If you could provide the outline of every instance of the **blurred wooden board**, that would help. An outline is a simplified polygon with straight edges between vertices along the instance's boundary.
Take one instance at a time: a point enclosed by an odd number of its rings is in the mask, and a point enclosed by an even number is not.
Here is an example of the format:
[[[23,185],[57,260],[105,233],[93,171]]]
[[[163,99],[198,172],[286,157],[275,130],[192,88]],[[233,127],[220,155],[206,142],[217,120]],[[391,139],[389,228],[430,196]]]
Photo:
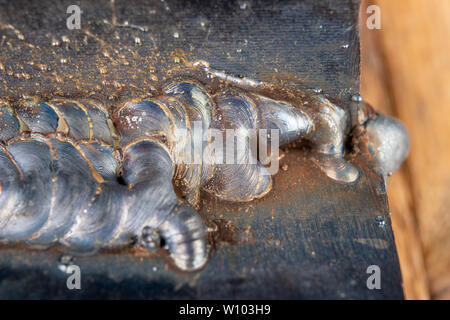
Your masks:
[[[11,28],[0,29],[0,35],[8,38],[1,45],[0,60],[4,67],[0,74],[0,94],[14,98],[23,94],[47,96],[55,95],[72,96],[95,94],[103,95],[113,105],[123,97],[128,97],[137,91],[147,90],[168,78],[183,72],[183,61],[201,59],[209,61],[214,67],[234,73],[295,87],[320,88],[332,98],[346,100],[359,89],[359,42],[357,26],[358,1],[311,0],[278,2],[266,1],[225,2],[217,1],[153,1],[79,2],[83,12],[81,30],[70,31],[65,29],[66,3],[43,2],[0,1],[0,23],[13,25],[23,36],[22,41]],[[108,253],[76,258],[75,262],[82,269],[82,290],[66,290],[67,275],[58,269],[59,252],[32,252],[22,249],[0,249],[0,298],[225,298],[236,299],[253,298],[278,299],[322,298],[399,299],[403,297],[400,271],[392,232],[384,182],[361,158],[353,159],[362,176],[356,183],[348,185],[331,181],[317,169],[303,150],[288,151],[281,163],[287,165],[287,171],[281,170],[275,178],[274,190],[263,199],[243,205],[206,199],[201,214],[210,226],[217,225],[211,259],[203,270],[189,274],[181,274],[169,268],[161,258],[149,258],[139,252]],[[381,290],[368,290],[366,268],[377,264],[381,270]],[[146,31],[120,26],[126,22],[149,29]],[[64,36],[71,39],[54,47],[51,42]],[[141,38],[142,45],[135,45],[135,37]]]

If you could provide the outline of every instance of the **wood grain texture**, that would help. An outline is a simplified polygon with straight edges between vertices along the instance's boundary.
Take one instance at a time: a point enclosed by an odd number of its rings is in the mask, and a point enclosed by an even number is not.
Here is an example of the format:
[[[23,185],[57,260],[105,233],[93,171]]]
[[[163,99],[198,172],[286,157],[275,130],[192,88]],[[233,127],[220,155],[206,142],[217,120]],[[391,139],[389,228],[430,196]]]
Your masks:
[[[363,19],[362,73],[361,90],[364,98],[377,108],[400,118],[409,127],[412,143],[410,155],[402,170],[391,179],[388,186],[393,225],[403,276],[405,294],[406,298],[419,299],[431,298],[442,299],[450,299],[450,216],[448,210],[450,203],[450,171],[448,167],[450,160],[450,61],[448,53],[450,49],[450,19],[450,2],[438,0],[405,0],[399,1],[378,0],[363,2],[362,7],[362,18],[367,17],[364,12],[369,4],[379,5],[381,12],[381,30],[368,30]]]

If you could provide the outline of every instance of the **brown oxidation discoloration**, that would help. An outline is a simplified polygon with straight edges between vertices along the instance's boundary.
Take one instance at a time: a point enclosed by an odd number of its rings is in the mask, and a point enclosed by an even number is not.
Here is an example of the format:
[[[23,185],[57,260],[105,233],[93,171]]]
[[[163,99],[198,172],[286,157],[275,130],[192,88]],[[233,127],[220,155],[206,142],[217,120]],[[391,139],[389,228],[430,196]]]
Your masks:
[[[222,219],[214,219],[212,221],[216,227],[217,230],[213,231],[214,239],[213,246],[219,245],[222,243],[226,243],[232,245],[242,245],[253,244],[255,240],[254,232],[252,231],[250,227],[237,227],[231,223],[233,222]]]

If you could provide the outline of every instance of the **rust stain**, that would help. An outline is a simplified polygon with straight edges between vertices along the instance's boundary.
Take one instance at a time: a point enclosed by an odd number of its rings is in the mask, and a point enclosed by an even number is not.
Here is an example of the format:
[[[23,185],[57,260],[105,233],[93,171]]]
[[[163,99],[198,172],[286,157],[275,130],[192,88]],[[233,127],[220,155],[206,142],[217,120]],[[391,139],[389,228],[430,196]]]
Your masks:
[[[246,227],[240,227],[233,225],[231,221],[223,219],[215,219],[211,221],[217,226],[217,230],[215,233],[215,244],[225,243],[233,245],[242,245],[253,244],[255,241],[255,237],[254,233],[251,229],[250,226]]]

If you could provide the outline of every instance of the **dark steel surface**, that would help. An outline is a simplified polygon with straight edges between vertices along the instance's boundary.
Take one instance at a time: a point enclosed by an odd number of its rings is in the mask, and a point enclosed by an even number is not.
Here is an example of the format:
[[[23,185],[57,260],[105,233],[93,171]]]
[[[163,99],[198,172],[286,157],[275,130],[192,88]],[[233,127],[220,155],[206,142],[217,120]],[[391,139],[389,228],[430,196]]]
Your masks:
[[[70,96],[101,95],[114,105],[117,100],[146,90],[184,71],[184,65],[201,58],[219,69],[287,86],[313,88],[320,88],[332,98],[345,100],[359,89],[359,42],[357,29],[358,1],[329,0],[287,1],[276,3],[269,1],[199,1],[195,2],[173,1],[79,1],[82,11],[81,30],[67,30],[66,25],[66,9],[72,1],[0,1],[0,96],[15,99],[23,94],[45,96],[55,95]],[[196,273],[182,274],[172,269],[161,256],[151,257],[143,252],[129,251],[74,258],[82,273],[82,290],[68,290],[65,284],[68,275],[58,269],[60,253],[54,250],[40,252],[17,248],[1,248],[0,253],[0,298],[269,298],[366,298],[403,299],[400,273],[391,226],[384,182],[360,156],[352,160],[361,171],[361,178],[354,184],[341,184],[326,178],[301,149],[289,149],[281,161],[283,168],[275,177],[274,190],[263,199],[243,205],[205,199],[201,213],[208,225],[218,230],[211,234],[212,251],[210,260],[204,269]],[[366,286],[368,265],[379,265],[381,270],[381,290],[369,290]],[[142,27],[148,31],[123,26],[126,20],[130,24]],[[60,40],[59,46],[52,46],[53,39]],[[140,38],[143,45],[136,45],[136,37]],[[65,35],[71,42],[61,41]]]
[[[182,73],[183,61],[207,60],[214,67],[261,80],[284,80],[282,85],[304,86],[310,88],[320,88],[334,97],[346,96],[351,92],[359,91],[359,49],[356,23],[357,19],[358,1],[311,0],[307,1],[129,1],[79,1],[82,10],[80,30],[67,30],[66,25],[66,10],[72,1],[52,1],[0,0],[0,38],[0,57],[2,65],[0,94],[15,97],[22,94],[59,95],[67,96],[84,95],[94,92],[117,96],[126,91],[147,90],[177,73]],[[149,31],[123,26],[127,21],[129,25],[139,26]],[[135,38],[141,38],[142,45],[135,45]],[[52,46],[53,40],[59,40],[59,45]],[[66,59],[67,63],[61,63],[61,59]]]

